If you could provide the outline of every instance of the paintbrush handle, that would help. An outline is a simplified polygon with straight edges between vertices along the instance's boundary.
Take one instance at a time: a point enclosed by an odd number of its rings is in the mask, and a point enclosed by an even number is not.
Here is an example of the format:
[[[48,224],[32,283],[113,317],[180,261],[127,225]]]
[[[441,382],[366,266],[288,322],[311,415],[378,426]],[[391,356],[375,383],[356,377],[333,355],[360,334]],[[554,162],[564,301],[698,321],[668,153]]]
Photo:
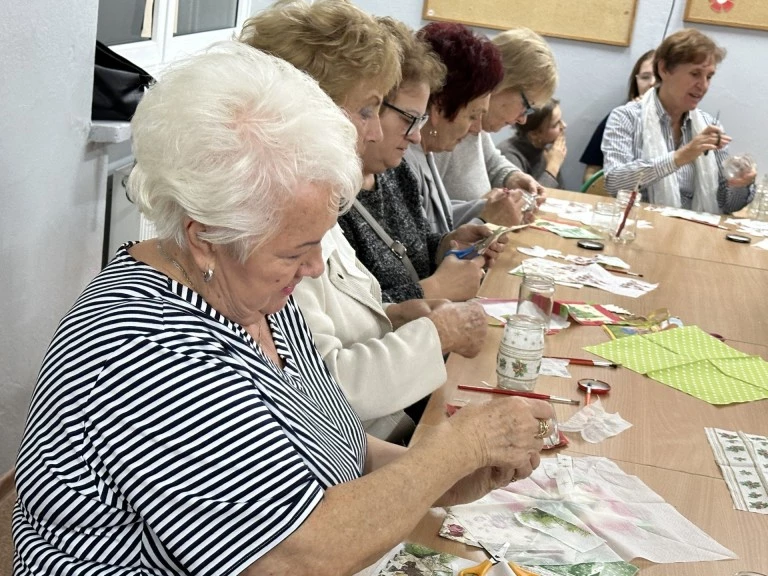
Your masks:
[[[637,189],[633,189],[630,195],[622,217],[622,219],[615,234],[616,237],[619,238],[626,224],[627,219],[630,212],[634,204],[637,193]]]
[[[511,390],[499,388],[480,387],[464,385],[459,385],[458,388],[462,390],[514,396],[518,396],[549,401],[552,402],[578,405],[579,401],[526,391]]]

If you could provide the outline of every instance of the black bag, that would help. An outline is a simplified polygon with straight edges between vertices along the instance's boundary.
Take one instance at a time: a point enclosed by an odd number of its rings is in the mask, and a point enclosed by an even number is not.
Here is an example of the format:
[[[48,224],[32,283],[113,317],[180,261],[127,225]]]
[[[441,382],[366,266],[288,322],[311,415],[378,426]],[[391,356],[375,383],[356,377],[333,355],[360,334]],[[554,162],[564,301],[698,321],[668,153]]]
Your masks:
[[[97,40],[96,44],[92,109],[92,120],[107,120],[130,121],[145,90],[153,81],[153,77],[141,68],[113,51],[104,44]]]

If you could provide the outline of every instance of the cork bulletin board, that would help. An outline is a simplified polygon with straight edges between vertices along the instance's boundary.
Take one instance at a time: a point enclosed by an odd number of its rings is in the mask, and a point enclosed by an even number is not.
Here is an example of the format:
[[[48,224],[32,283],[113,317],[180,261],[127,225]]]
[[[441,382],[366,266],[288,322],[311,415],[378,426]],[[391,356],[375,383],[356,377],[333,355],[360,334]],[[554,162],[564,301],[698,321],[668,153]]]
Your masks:
[[[456,22],[469,25],[504,30],[515,27],[524,26],[547,36],[629,47],[632,36],[637,0],[424,0],[423,19]],[[759,2],[768,4],[768,0],[753,0]]]
[[[687,0],[684,17],[684,21],[751,29],[768,30],[768,0]]]

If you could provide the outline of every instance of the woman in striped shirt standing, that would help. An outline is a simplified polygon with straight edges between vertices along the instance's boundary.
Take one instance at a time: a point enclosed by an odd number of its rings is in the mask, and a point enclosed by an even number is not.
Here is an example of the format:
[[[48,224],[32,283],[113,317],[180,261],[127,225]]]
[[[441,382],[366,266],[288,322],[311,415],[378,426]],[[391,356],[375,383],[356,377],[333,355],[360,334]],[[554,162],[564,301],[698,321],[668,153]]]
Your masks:
[[[360,423],[324,365],[291,294],[301,278],[322,273],[320,240],[361,186],[355,128],[313,81],[282,61],[239,43],[228,43],[172,68],[145,96],[132,123],[136,164],[129,186],[134,200],[157,227],[158,239],[122,246],[114,260],[91,282],[59,325],[45,358],[34,393],[17,464],[18,499],[13,518],[15,575],[349,574],[370,563],[409,533],[431,505],[471,500],[535,468],[550,406],[534,401],[522,412],[519,398],[507,398],[481,406],[469,406],[406,450],[366,437]]]

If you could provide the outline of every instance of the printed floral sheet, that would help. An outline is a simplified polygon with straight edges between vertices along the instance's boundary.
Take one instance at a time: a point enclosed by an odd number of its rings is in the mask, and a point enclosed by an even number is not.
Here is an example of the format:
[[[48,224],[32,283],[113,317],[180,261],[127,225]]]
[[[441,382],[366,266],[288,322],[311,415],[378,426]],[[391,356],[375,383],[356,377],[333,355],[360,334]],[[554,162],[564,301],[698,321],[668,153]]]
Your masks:
[[[506,558],[521,564],[535,565],[605,563],[644,558],[657,563],[694,562],[735,558],[734,553],[719,544],[685,518],[636,477],[627,475],[612,461],[601,457],[572,458],[563,454],[544,460],[531,477],[494,491],[475,503],[451,507],[440,531],[442,536],[475,545],[480,541],[498,547],[505,542],[511,542]]]
[[[733,500],[735,509],[745,511],[768,514],[768,437],[714,428],[705,428],[708,439]]]

